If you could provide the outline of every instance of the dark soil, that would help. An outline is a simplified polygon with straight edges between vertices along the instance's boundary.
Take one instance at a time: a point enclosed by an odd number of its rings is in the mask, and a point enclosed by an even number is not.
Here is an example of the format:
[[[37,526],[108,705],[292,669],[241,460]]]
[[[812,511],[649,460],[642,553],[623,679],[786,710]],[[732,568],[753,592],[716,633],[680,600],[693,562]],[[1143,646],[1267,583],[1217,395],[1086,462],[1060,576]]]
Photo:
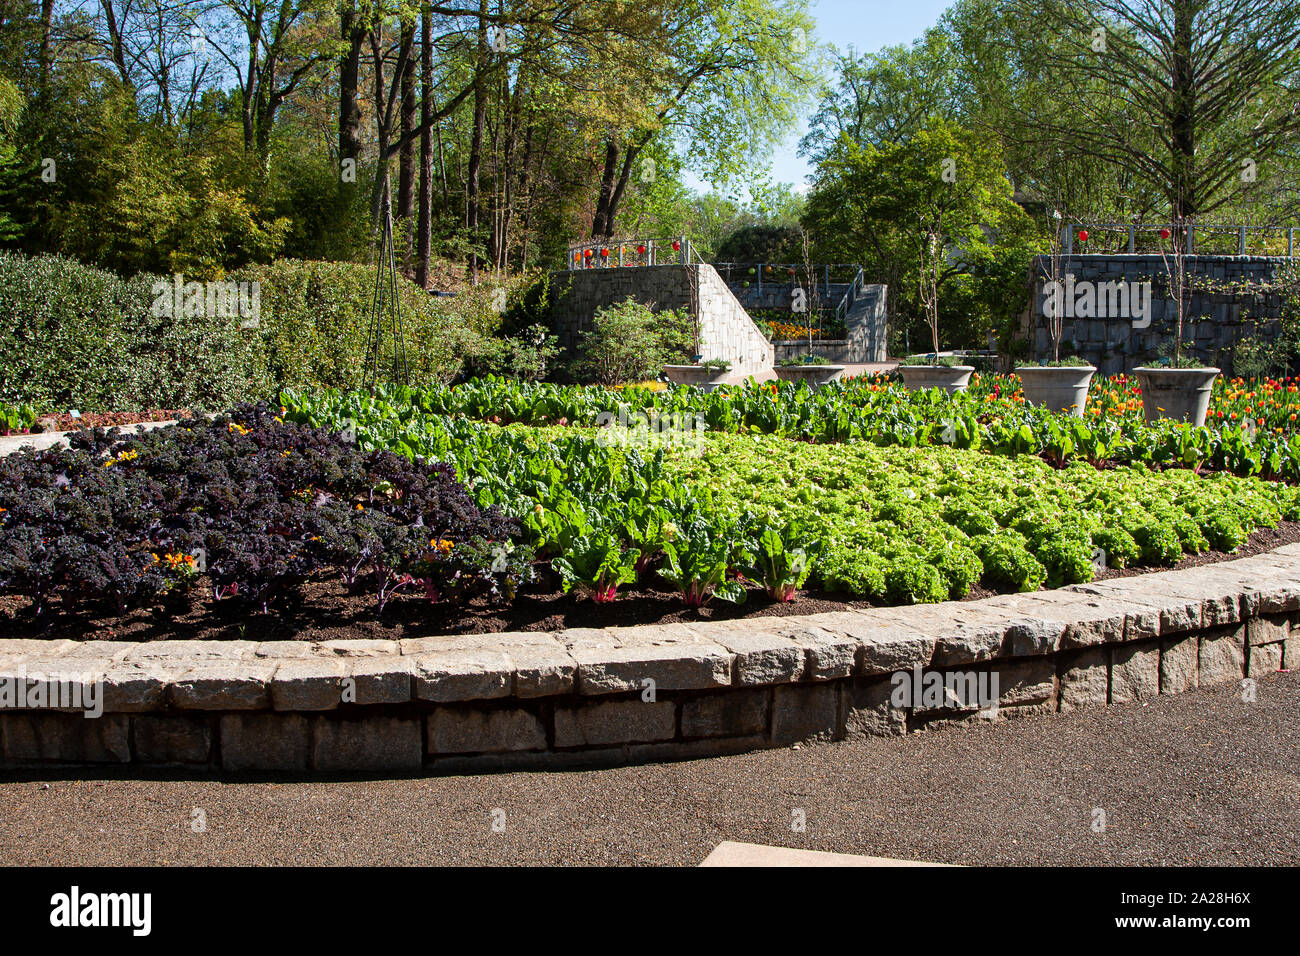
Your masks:
[[[321,640],[411,637],[721,620],[743,617],[782,617],[878,606],[873,603],[818,591],[800,591],[793,602],[776,603],[751,584],[743,606],[714,599],[701,609],[686,609],[677,593],[650,586],[623,589],[615,603],[603,606],[560,590],[558,576],[539,563],[538,582],[523,590],[509,607],[490,607],[480,600],[463,607],[431,603],[413,595],[398,595],[377,619],[373,593],[350,594],[338,579],[308,581],[296,596],[271,607],[270,613],[249,613],[246,607],[232,600],[205,601],[203,589],[121,615],[96,613],[85,608],[62,610],[57,600],[39,623],[26,614],[26,599],[0,596],[0,637],[147,641],[173,639]],[[1260,553],[1300,540],[1300,522],[1284,522],[1275,528],[1256,531],[1236,553],[1208,552],[1188,557],[1171,567],[1112,568],[1097,575],[1097,580],[1206,565]],[[963,600],[970,601],[993,596],[996,592],[976,584]]]

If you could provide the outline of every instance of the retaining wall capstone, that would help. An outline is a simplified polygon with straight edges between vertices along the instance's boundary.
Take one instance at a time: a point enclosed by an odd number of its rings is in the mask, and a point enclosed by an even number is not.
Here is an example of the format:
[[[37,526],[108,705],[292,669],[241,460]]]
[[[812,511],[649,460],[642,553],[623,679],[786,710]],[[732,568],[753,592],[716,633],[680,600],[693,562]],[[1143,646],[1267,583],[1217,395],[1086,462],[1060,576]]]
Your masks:
[[[0,688],[43,675],[93,682],[103,691],[103,716],[88,718],[78,711],[0,709],[0,752],[5,767],[59,764],[174,766],[242,771],[328,772],[461,771],[568,767],[699,757],[859,735],[900,735],[944,724],[997,720],[1145,700],[1210,684],[1253,679],[1300,665],[1300,544],[1214,565],[977,601],[702,623],[386,640],[90,642],[0,639]],[[895,682],[931,675],[967,690],[997,675],[997,706],[963,691],[898,705]]]

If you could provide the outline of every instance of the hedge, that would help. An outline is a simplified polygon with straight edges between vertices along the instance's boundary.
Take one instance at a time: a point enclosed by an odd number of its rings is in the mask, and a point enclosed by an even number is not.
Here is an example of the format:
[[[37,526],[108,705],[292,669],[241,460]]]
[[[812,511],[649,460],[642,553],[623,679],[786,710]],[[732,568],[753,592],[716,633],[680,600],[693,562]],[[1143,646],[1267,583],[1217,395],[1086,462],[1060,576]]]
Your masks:
[[[242,402],[265,399],[284,386],[355,388],[362,383],[375,273],[371,265],[290,260],[249,267],[228,276],[227,282],[257,284],[260,307],[255,325],[236,315],[214,315],[205,309],[154,308],[159,292],[171,286],[172,278],[142,274],[129,279],[58,256],[27,257],[0,252],[0,404],[30,403],[41,410],[132,411],[153,408],[223,409]],[[400,292],[411,383],[418,386],[453,380],[468,361],[482,354],[499,320],[487,289],[443,299],[431,298],[414,284],[401,279]]]

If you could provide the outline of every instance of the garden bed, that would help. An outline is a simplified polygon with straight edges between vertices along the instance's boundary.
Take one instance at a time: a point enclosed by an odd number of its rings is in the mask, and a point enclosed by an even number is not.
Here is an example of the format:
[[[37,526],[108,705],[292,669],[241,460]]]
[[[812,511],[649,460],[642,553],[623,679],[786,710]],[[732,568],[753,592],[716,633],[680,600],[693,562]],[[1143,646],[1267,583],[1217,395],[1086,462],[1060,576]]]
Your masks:
[[[132,436],[80,432],[69,447],[0,458],[0,607],[9,635],[115,640],[388,638],[728,620],[961,600],[1082,583],[1137,571],[1208,563],[1297,540],[1300,494],[1289,484],[1120,463],[1048,462],[1033,454],[993,454],[944,446],[896,447],[865,441],[815,443],[721,430],[668,435],[608,421],[602,428],[498,426],[437,405],[474,398],[471,389],[423,394],[286,396],[279,410],[252,407]],[[722,396],[721,406],[757,398],[756,409],[810,401],[808,392],[763,388]],[[476,408],[491,421],[526,411],[519,403],[496,400]],[[585,419],[593,409],[561,404],[551,395],[552,420]],[[832,397],[876,395],[859,386],[832,389]],[[713,403],[712,397],[687,389],[668,398]],[[594,389],[583,400],[620,402],[620,397]]]
[[[0,597],[0,617],[6,638],[29,639],[52,638],[87,641],[228,640],[278,641],[395,640],[445,635],[562,631],[575,628],[597,628],[787,617],[889,606],[819,590],[800,590],[790,602],[772,601],[757,585],[749,584],[745,604],[716,601],[696,610],[684,607],[677,593],[652,584],[627,588],[613,604],[599,604],[562,592],[558,576],[544,563],[537,563],[537,584],[522,589],[514,601],[504,608],[479,597],[462,606],[432,604],[411,600],[396,600],[379,618],[371,595],[352,593],[337,580],[319,576],[268,613],[250,611],[232,602],[214,604],[196,592],[121,615],[107,615],[75,606],[65,611],[56,600],[46,621],[34,621],[23,612],[30,603],[20,598]],[[1106,581],[1156,572],[1205,566],[1266,552],[1285,544],[1300,542],[1300,522],[1283,522],[1279,527],[1257,531],[1234,553],[1211,551],[1186,556],[1171,567],[1143,566],[1099,570],[1093,580]],[[998,591],[975,584],[961,600],[976,601],[995,596]]]

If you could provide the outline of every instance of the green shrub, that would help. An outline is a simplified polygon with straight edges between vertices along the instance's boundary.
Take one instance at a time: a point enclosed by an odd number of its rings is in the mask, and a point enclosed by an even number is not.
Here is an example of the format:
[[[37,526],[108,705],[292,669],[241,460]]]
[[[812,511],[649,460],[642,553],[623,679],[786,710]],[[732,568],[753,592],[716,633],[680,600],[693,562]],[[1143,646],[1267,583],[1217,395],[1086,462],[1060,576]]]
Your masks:
[[[475,366],[489,373],[520,381],[537,382],[545,378],[555,367],[556,361],[563,351],[557,336],[549,334],[547,325],[538,324],[519,331],[519,335],[498,339],[486,339],[483,353],[475,362]]]
[[[880,559],[872,553],[854,547],[850,549],[829,551],[821,558],[814,572],[828,591],[865,596],[879,599],[884,597],[886,591],[885,568]]]
[[[1228,552],[1233,551],[1246,541],[1248,533],[1236,516],[1225,509],[1219,509],[1210,513],[1202,526],[1210,546],[1219,551]]]
[[[911,556],[895,560],[885,571],[885,590],[887,599],[896,604],[933,603],[947,599],[949,591],[936,568]]]
[[[149,408],[217,408],[243,396],[266,396],[271,386],[257,363],[260,346],[256,330],[241,329],[239,321],[214,317],[159,314],[152,306],[167,280],[145,274],[126,281],[112,273],[56,256],[31,258],[0,253],[0,351],[6,358],[0,369],[0,401],[30,403],[41,410],[133,410]]]
[[[1059,587],[1069,584],[1085,583],[1094,579],[1095,573],[1092,561],[1092,548],[1087,542],[1068,536],[1052,536],[1043,541],[1042,545],[1035,549],[1036,558],[1047,570],[1046,582],[1049,587]]]
[[[617,385],[658,377],[663,365],[690,362],[695,348],[692,322],[684,312],[668,310],[658,312],[630,297],[622,302],[598,310],[594,317],[592,330],[584,334],[577,370],[580,376],[605,385]]]
[[[367,340],[375,286],[375,267],[349,263],[311,262],[283,259],[269,265],[248,267],[231,278],[259,282],[261,290],[261,320],[267,369],[275,387],[318,387],[357,388],[364,382]],[[467,356],[477,356],[487,350],[486,338],[500,321],[492,304],[497,290],[486,285],[450,298],[432,298],[412,282],[398,282],[410,383],[419,387],[452,381],[460,372]],[[393,344],[389,314],[382,341],[381,377],[388,378]]]
[[[288,260],[241,269],[226,280],[258,291],[256,324],[235,312],[197,308],[175,307],[173,278],[142,274],[129,279],[58,256],[28,257],[0,253],[0,403],[30,403],[39,410],[132,411],[159,408],[221,409],[240,402],[267,398],[282,386],[356,388],[363,382],[369,319],[374,295],[375,269],[366,265]],[[423,386],[449,382],[460,373],[466,359],[482,354],[499,319],[493,290],[487,287],[448,299],[432,299],[414,284],[402,280],[400,290],[411,385]]]
[[[928,555],[928,559],[938,572],[946,588],[945,598],[960,599],[967,594],[974,583],[978,581],[983,571],[982,563],[976,553],[966,545],[950,542],[947,546],[935,549]]]

